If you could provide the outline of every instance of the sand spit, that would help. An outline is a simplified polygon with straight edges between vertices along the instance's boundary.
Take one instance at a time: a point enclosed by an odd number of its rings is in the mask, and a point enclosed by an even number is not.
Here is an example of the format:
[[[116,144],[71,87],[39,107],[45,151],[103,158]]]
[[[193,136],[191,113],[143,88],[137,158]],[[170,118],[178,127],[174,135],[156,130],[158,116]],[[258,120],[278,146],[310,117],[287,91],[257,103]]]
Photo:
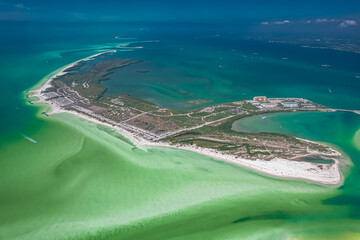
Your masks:
[[[29,96],[39,98],[36,102],[49,104],[52,110],[48,114],[66,113],[71,114],[94,123],[104,125],[116,130],[127,137],[132,140],[133,143],[139,146],[145,146],[168,147],[186,150],[194,152],[233,164],[239,165],[264,174],[282,178],[297,179],[328,185],[339,185],[342,181],[342,176],[339,167],[339,162],[336,158],[333,164],[324,164],[275,158],[269,161],[257,159],[258,160],[251,160],[240,158],[211,149],[202,148],[190,145],[172,145],[167,142],[151,142],[140,137],[124,129],[81,113],[64,109],[52,102],[46,100],[42,93],[44,90],[51,86],[51,81],[56,78],[66,73],[66,70],[76,65],[78,62],[90,60],[98,56],[116,51],[109,51],[107,52],[99,53],[75,62],[66,66],[57,73],[50,77],[47,82],[38,89],[29,91]],[[338,157],[342,155],[339,151],[333,150],[333,153],[326,155],[332,157]],[[300,140],[311,142],[311,141],[302,139]]]

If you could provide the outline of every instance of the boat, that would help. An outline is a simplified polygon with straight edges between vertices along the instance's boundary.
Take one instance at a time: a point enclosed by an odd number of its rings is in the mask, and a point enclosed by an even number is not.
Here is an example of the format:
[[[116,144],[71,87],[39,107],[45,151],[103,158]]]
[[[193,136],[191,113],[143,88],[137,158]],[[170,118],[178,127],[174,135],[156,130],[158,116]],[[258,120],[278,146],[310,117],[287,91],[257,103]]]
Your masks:
[[[37,141],[23,134],[19,134],[29,141],[35,143],[39,143]]]

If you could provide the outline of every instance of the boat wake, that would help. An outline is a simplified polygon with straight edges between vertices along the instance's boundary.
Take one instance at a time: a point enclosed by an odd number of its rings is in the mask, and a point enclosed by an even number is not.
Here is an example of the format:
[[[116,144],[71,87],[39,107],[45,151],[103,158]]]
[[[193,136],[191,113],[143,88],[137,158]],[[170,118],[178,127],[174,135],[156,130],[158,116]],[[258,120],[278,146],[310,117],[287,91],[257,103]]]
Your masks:
[[[21,133],[19,134],[29,141],[35,143],[39,143],[37,141]]]

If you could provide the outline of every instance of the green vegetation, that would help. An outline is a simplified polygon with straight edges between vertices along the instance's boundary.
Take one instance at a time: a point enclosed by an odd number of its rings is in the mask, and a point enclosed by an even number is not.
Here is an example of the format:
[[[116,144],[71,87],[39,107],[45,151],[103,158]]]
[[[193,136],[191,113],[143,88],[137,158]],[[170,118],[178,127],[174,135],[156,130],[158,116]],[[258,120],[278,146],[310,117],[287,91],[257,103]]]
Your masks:
[[[110,97],[101,98],[99,102],[104,102],[111,103],[111,100],[117,98],[123,103],[123,106],[131,106],[131,107],[140,111],[147,112],[152,111],[156,111],[160,108],[154,104],[144,100],[138,98],[134,98],[132,97],[127,94],[120,94],[118,95],[117,95]]]
[[[76,91],[82,96],[92,101],[98,100],[106,92],[106,88],[100,85],[100,81],[104,81],[107,80],[106,76],[112,73],[112,70],[126,66],[140,61],[137,60],[127,59],[114,59],[100,62],[96,64],[89,71],[80,74],[74,73],[71,71],[78,70],[82,65],[81,61],[73,67],[68,69],[69,73],[57,78],[53,83],[56,85],[62,85],[61,82],[72,88]]]
[[[258,110],[258,108],[257,107],[252,105],[251,103],[245,103],[247,102],[243,103],[241,107],[243,108],[241,109],[253,111]]]
[[[328,147],[313,143],[305,142],[288,135],[277,133],[252,133],[236,132],[232,130],[232,126],[233,122],[242,118],[258,114],[256,113],[250,113],[247,115],[236,115],[231,118],[225,120],[219,124],[206,125],[197,129],[182,132],[182,133],[170,136],[165,139],[173,144],[178,144],[193,145],[198,147],[207,148],[250,159],[257,159],[259,158],[267,160],[271,159],[275,156],[287,158],[293,157],[299,154],[307,154],[307,147],[326,153],[330,151]]]

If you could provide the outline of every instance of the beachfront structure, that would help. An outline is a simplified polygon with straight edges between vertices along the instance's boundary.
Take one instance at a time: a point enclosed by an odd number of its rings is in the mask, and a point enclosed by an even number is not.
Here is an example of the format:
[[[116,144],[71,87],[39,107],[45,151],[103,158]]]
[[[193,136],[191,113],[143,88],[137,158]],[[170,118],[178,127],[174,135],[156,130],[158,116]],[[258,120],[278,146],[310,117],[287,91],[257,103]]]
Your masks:
[[[261,107],[266,108],[274,108],[278,107],[278,104],[276,103],[263,103],[262,102]]]
[[[268,101],[272,103],[280,103],[284,101],[286,99],[284,98],[268,98]]]
[[[272,103],[281,103],[285,101],[298,102],[308,102],[308,100],[301,98],[268,98],[268,101]]]
[[[247,100],[246,103],[249,103],[253,105],[254,106],[260,106],[260,102],[251,100]]]
[[[303,98],[288,98],[286,99],[290,101],[303,102],[308,102],[308,100]]]
[[[253,101],[266,102],[267,101],[267,97],[265,96],[256,96],[258,97],[254,97],[253,100]]]
[[[299,104],[296,102],[285,102],[281,103],[283,107],[291,108],[295,108],[299,107]]]
[[[302,104],[301,106],[304,108],[316,108],[316,106],[312,104]]]

